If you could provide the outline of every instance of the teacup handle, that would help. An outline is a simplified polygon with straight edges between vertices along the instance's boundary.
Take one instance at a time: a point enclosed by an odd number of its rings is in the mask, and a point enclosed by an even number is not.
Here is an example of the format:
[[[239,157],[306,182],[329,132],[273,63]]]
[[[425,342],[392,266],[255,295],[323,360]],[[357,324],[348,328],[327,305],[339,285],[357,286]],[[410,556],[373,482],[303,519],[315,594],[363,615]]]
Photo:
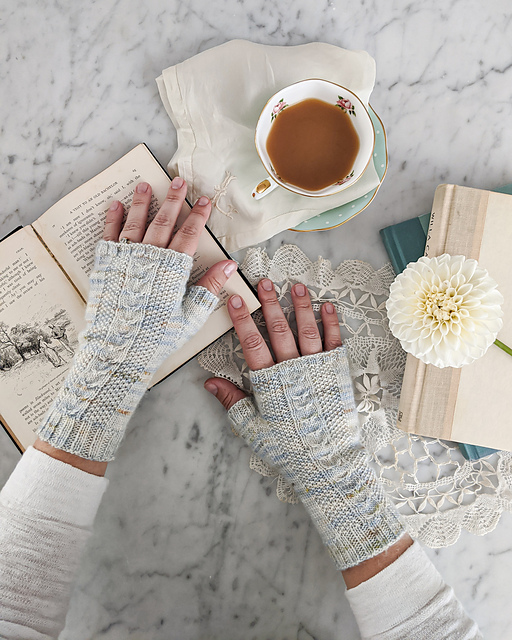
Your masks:
[[[252,197],[256,200],[260,199],[267,195],[277,187],[279,186],[269,175],[268,177],[256,185],[252,191]]]

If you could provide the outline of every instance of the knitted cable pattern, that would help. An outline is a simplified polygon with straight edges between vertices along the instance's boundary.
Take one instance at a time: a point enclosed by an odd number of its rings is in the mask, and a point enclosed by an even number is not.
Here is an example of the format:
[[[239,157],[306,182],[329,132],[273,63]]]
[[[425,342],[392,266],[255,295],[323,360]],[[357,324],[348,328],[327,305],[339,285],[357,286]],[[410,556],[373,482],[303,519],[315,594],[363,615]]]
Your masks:
[[[343,570],[377,555],[395,543],[404,534],[404,527],[398,513],[388,500],[374,472],[368,464],[368,457],[359,440],[359,427],[345,346],[334,350],[282,362],[271,367],[250,373],[255,402],[246,397],[230,409],[229,416],[234,429],[249,445],[255,453],[277,469],[292,483],[297,494],[312,518],[338,569]]]
[[[123,437],[127,422],[144,393],[152,376],[165,359],[198,331],[218,302],[215,295],[203,287],[187,287],[193,260],[191,256],[168,249],[158,248],[148,244],[122,243],[101,240],[97,245],[94,269],[90,278],[90,292],[86,312],[86,327],[79,337],[79,348],[64,384],[37,432],[38,437],[55,447],[91,460],[111,461]]]

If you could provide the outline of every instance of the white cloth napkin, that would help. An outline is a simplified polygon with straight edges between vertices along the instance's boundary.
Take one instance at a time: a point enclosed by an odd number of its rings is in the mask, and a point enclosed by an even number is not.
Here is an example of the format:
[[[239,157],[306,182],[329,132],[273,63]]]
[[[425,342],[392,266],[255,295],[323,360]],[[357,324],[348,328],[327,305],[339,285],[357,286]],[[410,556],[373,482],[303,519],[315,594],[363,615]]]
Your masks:
[[[181,175],[189,185],[189,193],[192,201],[203,194],[210,196],[214,205],[209,225],[213,232],[228,251],[234,251],[263,241],[320,213],[361,197],[380,183],[372,161],[362,177],[351,187],[335,195],[319,198],[299,196],[279,187],[258,202],[251,197],[252,190],[267,174],[256,152],[254,141],[255,126],[262,109],[271,96],[285,86],[306,78],[322,78],[347,87],[367,105],[375,80],[375,60],[365,51],[349,51],[322,42],[288,47],[262,45],[242,40],[235,40],[206,51],[163,71],[157,82],[161,97],[168,114],[177,130],[178,148],[168,165],[171,175]]]

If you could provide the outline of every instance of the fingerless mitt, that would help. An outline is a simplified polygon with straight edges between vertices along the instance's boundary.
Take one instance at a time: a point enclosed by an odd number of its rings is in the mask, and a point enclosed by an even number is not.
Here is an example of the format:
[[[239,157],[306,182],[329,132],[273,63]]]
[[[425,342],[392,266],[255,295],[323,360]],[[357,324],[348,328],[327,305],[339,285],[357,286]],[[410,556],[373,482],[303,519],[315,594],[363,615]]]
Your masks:
[[[359,440],[359,428],[345,346],[333,350],[286,361],[266,369],[250,372],[255,402],[246,397],[232,407],[229,414],[234,430],[247,442],[255,453],[275,468],[290,482],[313,520],[338,569],[342,570],[360,563],[383,552],[403,535],[404,528],[398,513],[387,497],[368,461],[368,457]]]
[[[111,461],[123,437],[127,422],[144,393],[152,376],[167,357],[182,346],[204,323],[218,302],[217,296],[202,287],[186,287],[194,259],[186,254],[145,244],[101,241],[97,245],[95,266],[90,278],[90,290],[86,313],[86,327],[79,337],[79,348],[64,384],[37,432],[39,438],[60,449],[91,460]]]

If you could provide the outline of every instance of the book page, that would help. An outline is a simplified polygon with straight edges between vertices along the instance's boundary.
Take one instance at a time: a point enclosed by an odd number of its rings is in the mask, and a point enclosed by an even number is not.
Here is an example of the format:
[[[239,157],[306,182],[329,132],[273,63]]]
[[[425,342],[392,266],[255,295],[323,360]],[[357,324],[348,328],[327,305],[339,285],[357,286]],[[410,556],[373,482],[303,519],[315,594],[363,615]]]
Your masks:
[[[69,368],[78,343],[78,332],[83,329],[85,305],[58,266],[45,249],[31,228],[25,227],[0,243],[0,379],[2,420],[23,450],[36,441],[34,430],[39,424],[60,388]]]
[[[53,206],[32,225],[61,265],[86,301],[88,293],[89,274],[93,267],[95,245],[102,235],[106,215],[110,202],[114,199],[120,200],[128,210],[136,184],[141,181],[147,181],[152,187],[153,195],[149,219],[155,215],[166,196],[171,180],[144,144],[140,144],[104,171],[66,196]],[[221,302],[199,333],[165,363],[153,379],[154,384],[186,362],[232,327],[225,303],[230,295],[237,293],[243,297],[251,312],[259,307],[259,301],[238,272],[232,276],[221,296]],[[205,230],[202,235],[195,255],[191,282],[196,282],[211,265],[228,257],[211,235]],[[189,206],[185,204],[180,219],[189,211]]]

